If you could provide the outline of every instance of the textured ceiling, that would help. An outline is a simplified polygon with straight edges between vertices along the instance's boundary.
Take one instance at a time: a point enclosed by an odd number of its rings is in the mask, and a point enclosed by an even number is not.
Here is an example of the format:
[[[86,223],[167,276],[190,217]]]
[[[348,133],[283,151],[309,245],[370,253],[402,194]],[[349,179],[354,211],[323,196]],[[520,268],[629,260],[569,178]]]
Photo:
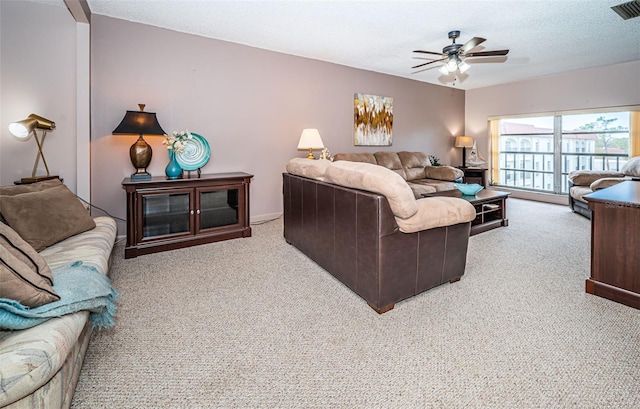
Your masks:
[[[640,60],[640,18],[624,20],[609,8],[625,0],[539,0],[393,1],[234,1],[176,0],[87,0],[93,13],[252,46],[406,78],[464,89],[476,88],[587,68]],[[451,43],[446,34],[452,30],[461,30],[461,36],[456,42],[463,43],[475,36],[487,38],[486,42],[473,51],[511,49],[504,62],[489,63],[497,57],[466,59],[472,68],[453,82],[453,77],[444,77],[438,71],[439,64],[432,64],[433,68],[416,73],[410,68],[426,61],[411,51],[419,49],[439,52]]]

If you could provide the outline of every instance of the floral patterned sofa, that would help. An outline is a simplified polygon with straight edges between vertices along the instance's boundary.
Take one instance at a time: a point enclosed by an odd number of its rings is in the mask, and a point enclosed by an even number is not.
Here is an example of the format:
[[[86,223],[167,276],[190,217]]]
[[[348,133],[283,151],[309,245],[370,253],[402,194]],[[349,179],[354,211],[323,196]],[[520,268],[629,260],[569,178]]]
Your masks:
[[[88,311],[79,311],[52,319],[26,329],[16,330],[0,329],[0,408],[39,408],[46,409],[70,407],[75,388],[91,334],[91,325]],[[83,232],[73,235],[45,248],[38,253],[50,268],[54,269],[79,261],[105,275],[109,270],[111,256],[116,236],[116,223],[111,217],[94,217],[95,227]],[[0,198],[4,216],[6,197],[0,187]]]

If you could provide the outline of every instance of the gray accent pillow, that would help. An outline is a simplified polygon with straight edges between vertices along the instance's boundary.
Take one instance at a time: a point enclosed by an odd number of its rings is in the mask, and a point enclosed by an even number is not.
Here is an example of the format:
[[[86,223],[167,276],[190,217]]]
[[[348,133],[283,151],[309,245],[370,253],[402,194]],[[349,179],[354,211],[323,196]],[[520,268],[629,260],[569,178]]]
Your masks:
[[[20,194],[12,196],[0,196],[0,212],[6,220],[11,228],[15,230],[21,237],[38,251],[74,235],[95,228],[95,222],[77,197],[64,185],[61,185],[40,191]]]
[[[53,288],[53,279],[51,271],[45,260],[25,241],[15,231],[5,224],[0,223],[0,298],[5,298],[15,300],[28,307],[35,307],[61,299]]]
[[[639,156],[632,158],[628,161],[625,164],[621,169],[621,172],[625,175],[636,177],[640,177],[640,156]]]

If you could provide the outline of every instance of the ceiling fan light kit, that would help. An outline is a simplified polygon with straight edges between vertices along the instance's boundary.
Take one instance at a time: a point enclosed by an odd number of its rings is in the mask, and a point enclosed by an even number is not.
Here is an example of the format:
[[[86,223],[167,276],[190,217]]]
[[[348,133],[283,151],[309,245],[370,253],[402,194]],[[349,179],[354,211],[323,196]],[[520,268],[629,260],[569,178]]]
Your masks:
[[[466,58],[471,57],[504,56],[510,51],[508,49],[502,50],[470,52],[487,39],[479,37],[474,37],[463,45],[455,42],[460,35],[460,31],[455,30],[448,33],[448,37],[452,40],[452,44],[448,45],[443,48],[442,53],[420,50],[415,50],[414,52],[441,56],[442,58],[438,59],[414,66],[413,69],[420,68],[438,62],[444,63],[439,69],[440,73],[445,76],[457,72],[464,73],[471,67],[465,60]]]

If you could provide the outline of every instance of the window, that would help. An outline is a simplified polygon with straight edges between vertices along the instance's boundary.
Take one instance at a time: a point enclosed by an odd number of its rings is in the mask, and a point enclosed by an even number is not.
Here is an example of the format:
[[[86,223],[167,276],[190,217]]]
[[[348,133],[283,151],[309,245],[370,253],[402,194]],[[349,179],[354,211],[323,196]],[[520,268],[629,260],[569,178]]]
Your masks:
[[[636,106],[629,110],[611,110],[567,112],[541,116],[491,118],[492,164],[492,183],[496,185],[557,194],[568,193],[567,174],[574,170],[605,170],[618,171],[625,164],[629,157],[640,155],[640,107]]]

